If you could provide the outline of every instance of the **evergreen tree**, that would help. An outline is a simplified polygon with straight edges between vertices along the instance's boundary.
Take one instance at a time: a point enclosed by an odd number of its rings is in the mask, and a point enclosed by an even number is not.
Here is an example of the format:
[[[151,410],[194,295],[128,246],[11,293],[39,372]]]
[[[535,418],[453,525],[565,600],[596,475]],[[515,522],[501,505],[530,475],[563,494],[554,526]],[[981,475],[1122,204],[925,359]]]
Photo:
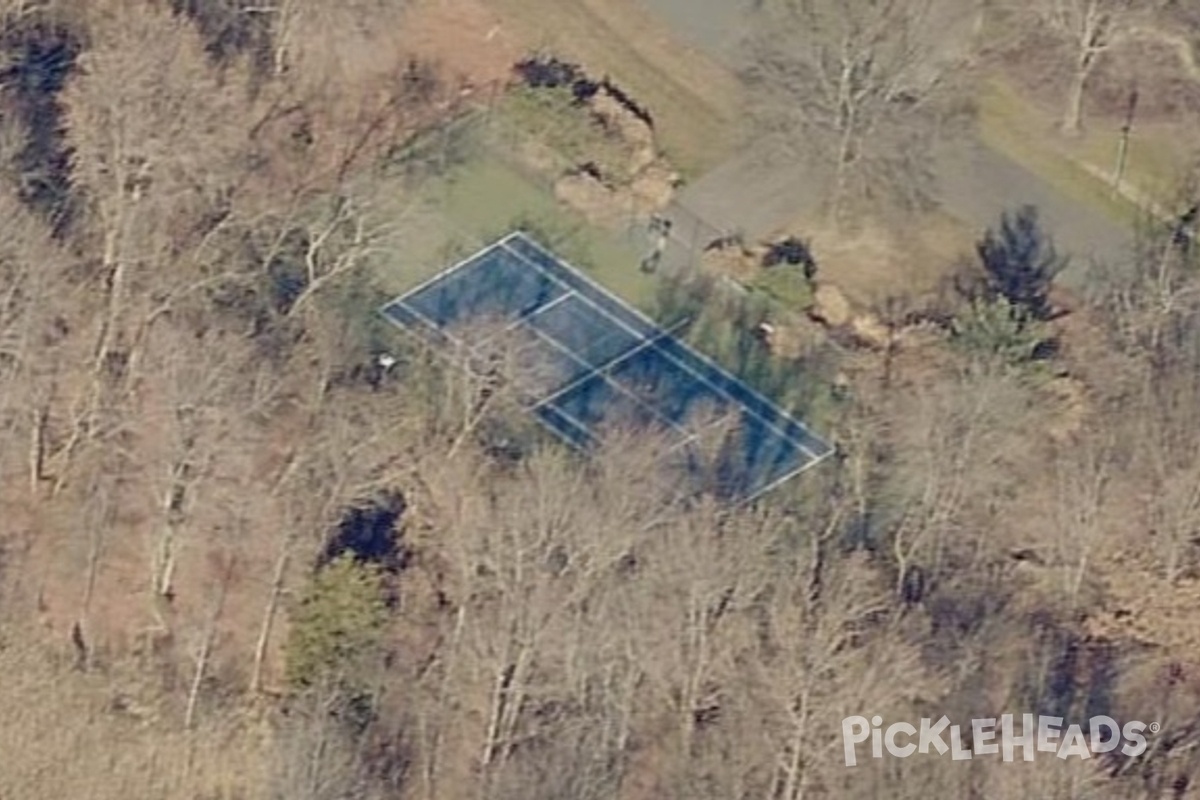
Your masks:
[[[1067,265],[1068,259],[1058,254],[1051,239],[1041,226],[1037,207],[1025,204],[1014,212],[1004,212],[999,230],[989,229],[977,244],[976,249],[987,276],[990,299],[1004,297],[1018,314],[1039,321],[1048,319],[1053,312],[1048,297],[1053,280]]]

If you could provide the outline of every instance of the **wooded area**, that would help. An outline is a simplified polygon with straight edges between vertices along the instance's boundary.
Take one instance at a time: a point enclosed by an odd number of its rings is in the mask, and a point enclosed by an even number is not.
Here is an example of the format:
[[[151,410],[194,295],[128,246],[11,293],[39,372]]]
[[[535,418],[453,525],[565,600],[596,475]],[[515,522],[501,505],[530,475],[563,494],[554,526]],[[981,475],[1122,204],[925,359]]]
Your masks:
[[[1045,800],[1200,798],[1200,248],[1180,220],[1146,212],[1133,250],[1087,267],[1086,290],[1066,293],[1057,280],[1069,261],[1034,208],[1015,208],[985,232],[936,297],[895,297],[879,306],[884,346],[834,336],[784,357],[764,343],[765,307],[719,297],[719,281],[662,282],[662,299],[772,387],[804,383],[802,412],[837,445],[838,455],[747,507],[674,492],[657,464],[665,443],[622,429],[586,458],[548,439],[491,377],[465,372],[375,315],[386,296],[377,277],[422,225],[429,197],[392,177],[435,171],[457,157],[452,124],[485,93],[451,66],[421,57],[405,35],[418,0],[5,0],[0,7],[0,670],[0,793],[3,798],[369,799],[1041,798]],[[1033,34],[1010,3],[984,22],[966,0],[782,0],[763,4],[774,23],[747,38],[747,118],[831,166],[826,207],[848,227],[878,201],[903,214],[928,202],[921,176],[925,148],[969,119],[974,71],[997,54],[1053,37],[1064,130],[1086,126],[1099,63],[1143,53],[1126,43],[1174,37],[1154,69],[1178,69],[1200,49],[1200,20],[1185,3],[1082,0],[1023,2],[1039,21]],[[843,718],[970,720],[1022,713],[1155,722],[1145,755],[1023,761],[926,755],[843,762]],[[1178,213],[1197,202],[1196,163],[1179,163]],[[425,164],[418,145],[434,132],[441,150]]]

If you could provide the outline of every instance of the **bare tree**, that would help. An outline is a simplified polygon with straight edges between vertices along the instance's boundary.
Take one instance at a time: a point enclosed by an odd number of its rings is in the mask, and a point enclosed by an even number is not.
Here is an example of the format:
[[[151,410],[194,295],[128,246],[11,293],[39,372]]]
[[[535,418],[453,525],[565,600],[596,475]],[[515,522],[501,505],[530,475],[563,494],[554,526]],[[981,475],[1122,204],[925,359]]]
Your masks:
[[[362,743],[334,711],[337,699],[331,695],[318,693],[304,698],[282,726],[275,740],[275,752],[266,797],[292,800],[340,800],[348,796],[372,800],[378,800],[385,796],[369,779]]]
[[[1124,405],[1115,409],[1113,425],[1132,439],[1131,448],[1150,482],[1143,495],[1151,549],[1163,578],[1173,584],[1194,572],[1200,564],[1200,421],[1200,383],[1197,379],[1197,366],[1200,362],[1200,309],[1177,309],[1161,333],[1158,348],[1140,371],[1142,379],[1130,399],[1145,411],[1128,417]]]
[[[935,698],[942,689],[942,679],[924,665],[917,650],[898,623],[897,605],[877,570],[862,552],[846,556],[818,548],[796,557],[792,573],[780,568],[768,594],[763,641],[755,651],[745,695],[756,704],[746,710],[763,722],[759,740],[774,757],[764,763],[770,778],[765,796],[796,800],[811,796],[818,787],[839,783],[847,774],[842,758],[841,721],[850,715],[881,715],[900,719],[913,712],[913,702]]]
[[[925,382],[883,415],[890,420],[895,413],[891,442],[892,458],[881,489],[894,518],[890,542],[897,569],[896,594],[902,594],[910,570],[917,567],[934,580],[951,565],[965,558],[969,564],[996,552],[998,544],[994,530],[985,535],[968,535],[989,516],[988,509],[1003,486],[1014,478],[1008,467],[1021,443],[1020,430],[1025,418],[1020,409],[1026,401],[1019,377],[1006,372],[968,370],[939,382]]]
[[[970,63],[978,5],[970,0],[767,0],[756,13],[755,31],[749,40],[745,78],[755,97],[755,110],[766,130],[788,144],[791,150],[832,166],[832,174],[826,195],[827,207],[835,218],[843,221],[853,202],[884,196],[915,202],[926,196],[930,149],[954,106],[965,67]]]
[[[1055,562],[1062,575],[1061,589],[1072,609],[1081,603],[1080,596],[1103,548],[1105,533],[1104,517],[1114,470],[1117,466],[1112,436],[1104,431],[1091,431],[1058,456],[1056,467],[1056,494],[1058,502],[1054,523]]]
[[[1084,103],[1088,87],[1098,65],[1119,45],[1134,39],[1148,40],[1172,49],[1185,69],[1193,65],[1186,45],[1180,50],[1180,40],[1154,23],[1154,14],[1165,5],[1161,0],[1037,0],[1031,4],[1014,5],[1012,9],[1019,23],[1036,35],[1049,34],[1063,45],[1069,65],[1067,90],[1061,121],[1062,132],[1071,135],[1078,134],[1082,128]]]
[[[73,152],[74,180],[89,202],[86,235],[92,237],[98,257],[94,276],[102,307],[95,312],[94,347],[89,370],[92,379],[79,391],[63,459],[68,465],[77,447],[100,433],[97,417],[105,406],[120,407],[135,375],[153,299],[168,296],[170,289],[195,279],[177,266],[222,216],[222,208],[243,172],[244,145],[238,135],[247,95],[239,94],[245,75],[233,69],[223,81],[209,65],[199,35],[161,3],[140,4],[121,2],[89,8],[86,19],[95,40],[63,93],[68,140]],[[65,482],[68,470],[63,467],[58,486]]]
[[[624,611],[631,627],[631,637],[646,674],[646,698],[656,710],[654,724],[662,729],[662,753],[674,768],[662,776],[687,794],[721,773],[704,755],[704,736],[728,716],[742,687],[737,658],[747,634],[745,612],[754,604],[768,578],[764,563],[774,541],[780,536],[782,521],[775,514],[751,515],[739,520],[723,519],[718,506],[700,506],[661,526],[639,550],[639,559],[645,564],[627,590]]]
[[[136,446],[141,467],[147,472],[161,515],[150,538],[150,586],[153,593],[168,602],[175,592],[175,575],[181,555],[189,544],[187,535],[196,510],[216,498],[204,497],[217,473],[234,468],[228,462],[232,453],[241,452],[253,437],[249,422],[257,412],[264,411],[262,398],[254,399],[247,376],[253,374],[252,351],[245,340],[218,327],[194,329],[191,321],[184,315],[155,326],[144,347],[143,363],[148,376],[137,383],[142,436]]]
[[[434,98],[437,81],[433,70],[416,69],[410,50],[401,39],[406,34],[404,14],[412,0],[354,0],[333,4],[313,0],[268,0],[259,8],[270,20],[278,108],[298,113],[305,120],[300,134],[314,145],[305,148],[305,158],[297,165],[308,174],[296,178],[341,181],[349,175],[351,167],[362,167],[405,132],[410,132]]]
[[[653,476],[654,455],[662,450],[630,436],[601,451],[591,463],[581,463],[559,447],[535,451],[513,471],[490,462],[473,440],[455,446],[456,436],[409,455],[418,459],[413,502],[434,525],[446,568],[442,591],[449,609],[440,626],[440,647],[419,683],[416,717],[421,749],[415,771],[422,797],[509,796],[520,786],[531,796],[555,796],[549,785],[571,786],[572,796],[600,796],[617,780],[634,731],[640,686],[660,653],[670,652],[678,640],[655,642],[642,618],[657,582],[644,573],[646,559],[664,573],[686,574],[665,552],[685,535],[677,520],[678,511]],[[712,656],[698,654],[699,672],[673,672],[664,661],[654,666],[657,681],[703,688],[706,681],[696,679]],[[672,729],[691,724],[691,700],[680,697]],[[467,768],[479,776],[478,794],[456,784],[454,777]],[[557,766],[537,761],[549,749],[564,759]],[[687,589],[681,580],[672,579],[671,597]],[[630,474],[646,476],[631,488]],[[707,652],[699,640],[696,653]]]
[[[237,567],[236,556],[225,553],[215,555],[214,584],[209,609],[200,631],[194,654],[194,664],[193,675],[188,693],[183,725],[185,729],[193,729],[202,688],[210,670],[218,635],[218,628],[221,621],[229,591],[234,580]],[[243,528],[235,533],[240,536],[245,533]]]
[[[410,217],[417,204],[417,199],[411,199],[402,207],[383,210],[372,204],[374,199],[365,191],[339,193],[313,213],[302,215],[298,227],[289,232],[302,231],[304,243],[302,256],[303,268],[302,287],[288,305],[287,316],[299,316],[312,302],[315,295],[370,265],[372,258],[381,254],[389,239]]]
[[[1197,417],[1200,399],[1194,380],[1187,373],[1163,382],[1168,384],[1155,393],[1158,401],[1142,420],[1146,434],[1142,442],[1142,454],[1148,461],[1156,488],[1149,498],[1149,520],[1151,524],[1152,547],[1164,580],[1173,584],[1185,575],[1193,574],[1200,564],[1200,434],[1200,421]]]
[[[274,42],[273,67],[277,76],[294,69],[307,73],[308,78],[315,79],[323,72],[347,68],[346,62],[362,59],[380,59],[380,53],[371,53],[399,28],[401,14],[410,0],[356,0],[332,5],[315,0],[274,0],[263,4],[258,12],[271,16]]]
[[[51,241],[50,231],[17,203],[14,188],[0,182],[0,214],[7,222],[8,235],[0,247],[0,319],[0,442],[5,443],[0,449],[9,456],[26,452],[31,492],[36,490],[46,476],[46,435],[56,362],[61,355],[60,346],[66,335],[64,319],[55,319],[72,302],[63,271],[70,259]]]
[[[1081,127],[1083,104],[1087,84],[1101,56],[1110,48],[1125,26],[1131,6],[1130,0],[1052,0],[1037,5],[1038,19],[1066,43],[1072,54],[1070,82],[1061,125],[1064,132],[1071,134],[1078,133]]]
[[[1113,264],[1099,273],[1097,306],[1107,323],[1112,346],[1105,353],[1105,383],[1097,387],[1110,399],[1109,424],[1126,438],[1140,477],[1145,474],[1150,484],[1140,492],[1150,549],[1164,580],[1173,584],[1197,568],[1196,536],[1200,528],[1200,486],[1196,410],[1200,405],[1200,392],[1195,377],[1200,358],[1200,288],[1194,268],[1195,255],[1178,241],[1170,228],[1151,221],[1131,259]],[[1129,415],[1130,406],[1141,410]]]
[[[1108,316],[1114,342],[1120,349],[1146,366],[1162,363],[1170,344],[1171,332],[1187,326],[1200,314],[1200,281],[1196,280],[1186,249],[1179,246],[1171,232],[1153,221],[1129,262],[1109,265],[1098,275],[1098,305]]]

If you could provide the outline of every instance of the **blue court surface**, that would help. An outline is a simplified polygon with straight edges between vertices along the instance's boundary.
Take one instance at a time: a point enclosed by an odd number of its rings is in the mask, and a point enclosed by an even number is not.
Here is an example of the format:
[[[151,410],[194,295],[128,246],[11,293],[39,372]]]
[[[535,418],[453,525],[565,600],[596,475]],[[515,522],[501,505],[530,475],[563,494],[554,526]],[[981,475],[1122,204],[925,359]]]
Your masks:
[[[660,435],[669,454],[664,468],[679,468],[722,499],[749,501],[830,455],[833,448],[780,408],[519,231],[513,233],[384,306],[382,312],[390,321],[465,355],[474,369],[498,371],[545,426],[571,445],[585,450],[599,443],[609,428],[648,430]]]

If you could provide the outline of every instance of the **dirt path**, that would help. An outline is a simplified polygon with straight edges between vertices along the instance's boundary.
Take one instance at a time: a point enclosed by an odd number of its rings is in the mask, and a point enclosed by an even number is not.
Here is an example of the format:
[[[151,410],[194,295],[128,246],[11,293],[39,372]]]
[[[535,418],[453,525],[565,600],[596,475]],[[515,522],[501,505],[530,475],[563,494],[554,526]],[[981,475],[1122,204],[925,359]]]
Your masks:
[[[739,232],[751,240],[765,238],[772,235],[797,218],[816,213],[820,202],[822,177],[810,166],[795,160],[773,158],[764,147],[751,145],[696,181],[685,186],[678,199],[678,204],[724,233]]]

